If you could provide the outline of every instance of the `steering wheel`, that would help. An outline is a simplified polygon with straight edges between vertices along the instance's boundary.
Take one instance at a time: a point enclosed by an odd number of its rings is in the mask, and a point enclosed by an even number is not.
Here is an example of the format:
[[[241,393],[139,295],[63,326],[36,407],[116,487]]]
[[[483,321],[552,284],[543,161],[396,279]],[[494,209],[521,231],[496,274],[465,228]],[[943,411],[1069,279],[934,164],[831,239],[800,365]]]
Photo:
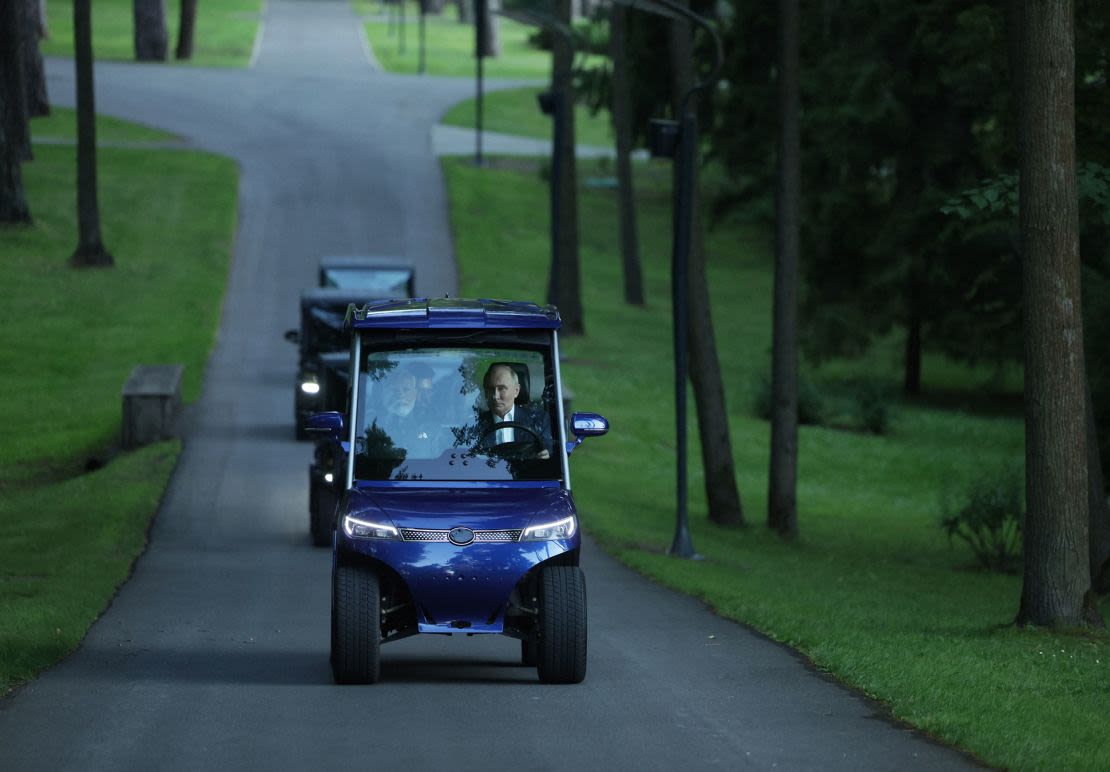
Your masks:
[[[489,448],[501,455],[517,455],[523,457],[526,453],[533,452],[537,454],[544,449],[542,436],[531,427],[523,423],[514,421],[508,421],[495,424],[481,435],[475,449],[482,446],[486,438],[502,429],[515,429],[514,436],[519,436],[516,432],[522,431],[532,436],[523,440],[516,439],[512,441],[493,445]]]

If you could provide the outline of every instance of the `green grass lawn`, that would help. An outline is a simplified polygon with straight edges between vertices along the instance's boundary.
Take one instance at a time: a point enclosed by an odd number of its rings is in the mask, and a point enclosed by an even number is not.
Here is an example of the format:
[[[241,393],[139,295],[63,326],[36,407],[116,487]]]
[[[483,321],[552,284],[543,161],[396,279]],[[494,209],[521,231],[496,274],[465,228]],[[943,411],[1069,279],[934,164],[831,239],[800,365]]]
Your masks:
[[[419,56],[419,15],[417,2],[405,3],[405,24],[401,26],[398,5],[387,6],[367,0],[351,0],[355,11],[364,17],[367,37],[375,56],[385,70],[393,73],[418,74]],[[455,7],[449,4],[440,15],[428,15],[426,19],[426,74],[433,75],[468,77],[474,78],[476,74],[474,25],[459,23]],[[529,46],[527,40],[537,29],[505,18],[499,18],[501,50],[499,56],[486,58],[483,64],[483,76],[490,78],[517,78],[548,82],[551,74],[551,54]]]
[[[553,120],[539,110],[536,95],[545,89],[541,87],[527,87],[486,93],[483,97],[483,125],[486,130],[510,134],[550,139],[553,131]],[[575,112],[576,143],[581,144],[615,147],[607,112],[591,115],[589,109],[582,105],[576,105]],[[457,104],[448,111],[442,120],[442,124],[471,128],[476,125],[476,100],[470,99]]]
[[[99,114],[96,118],[96,133],[98,145],[116,143],[170,143],[183,141],[175,134]],[[33,119],[31,124],[35,141],[75,143],[77,134],[76,111],[68,108],[52,107],[50,115]]]
[[[0,297],[3,342],[0,351],[0,483],[0,694],[73,649],[129,572],[180,450],[176,442],[163,443],[131,454],[113,456],[120,432],[121,388],[133,365],[175,362],[185,363],[184,398],[198,397],[204,366],[215,336],[236,224],[237,168],[229,159],[196,152],[101,147],[98,153],[99,199],[104,243],[116,260],[114,269],[74,270],[66,263],[77,243],[75,203],[75,147],[35,144],[35,161],[23,165],[25,187],[34,225],[0,230]],[[67,118],[61,113],[46,123],[32,121],[33,138],[63,135]],[[101,138],[150,137],[146,130],[107,120]]]
[[[249,62],[261,16],[262,0],[221,0],[215,3],[198,2],[193,56],[187,63],[197,66],[244,67]],[[92,4],[93,49],[96,59],[134,61],[132,0],[96,0]],[[72,0],[51,0],[47,3],[49,38],[40,42],[43,55],[73,56],[73,19]],[[179,25],[180,0],[167,0],[164,5],[168,34],[168,61],[173,63]]]
[[[889,705],[892,714],[997,766],[1018,769],[1110,769],[1110,742],[1103,727],[1110,704],[1110,635],[1018,631],[1009,626],[1019,605],[1020,577],[979,572],[967,547],[949,544],[938,525],[941,496],[990,469],[1022,462],[1022,418],[1013,411],[978,411],[985,385],[998,387],[993,373],[927,357],[924,400],[893,403],[892,429],[883,437],[804,426],[800,433],[798,498],[801,537],[787,545],[765,528],[769,425],[753,417],[754,384],[769,374],[771,251],[767,233],[736,219],[709,233],[709,278],[738,478],[749,527],[724,529],[708,523],[693,413],[691,417],[691,511],[693,543],[706,560],[693,563],[665,556],[674,532],[674,452],[669,299],[669,167],[653,163],[636,167],[647,308],[622,304],[614,192],[583,189],[579,203],[586,336],[564,341],[566,384],[575,391],[575,409],[599,410],[611,420],[612,433],[578,449],[571,464],[584,526],[600,543],[634,569],[707,602],[719,612],[798,649],[822,669]],[[546,186],[525,160],[505,160],[480,170],[460,159],[444,160],[463,295],[541,300],[548,271]],[[893,338],[861,362],[835,362],[806,374],[821,385],[862,377],[898,388],[898,340]],[[518,270],[506,273],[483,255],[509,254]],[[953,406],[947,410],[929,407],[938,400]]]

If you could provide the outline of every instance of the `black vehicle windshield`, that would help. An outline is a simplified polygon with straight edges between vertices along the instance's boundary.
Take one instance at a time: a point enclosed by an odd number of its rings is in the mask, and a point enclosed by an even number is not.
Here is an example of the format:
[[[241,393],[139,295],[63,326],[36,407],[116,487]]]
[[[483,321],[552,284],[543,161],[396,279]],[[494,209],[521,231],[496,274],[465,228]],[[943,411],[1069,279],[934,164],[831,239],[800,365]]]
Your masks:
[[[355,478],[366,480],[453,481],[561,480],[561,462],[555,450],[558,437],[553,373],[549,351],[502,347],[458,347],[414,347],[366,353],[360,367],[355,449]]]
[[[344,329],[344,320],[348,303],[321,304],[306,308],[303,323],[302,347],[306,353],[319,352],[344,351],[349,348],[349,339]]]
[[[403,297],[408,295],[408,285],[411,273],[407,270],[370,267],[330,267],[323,271],[322,286],[349,289],[366,290],[368,297]]]

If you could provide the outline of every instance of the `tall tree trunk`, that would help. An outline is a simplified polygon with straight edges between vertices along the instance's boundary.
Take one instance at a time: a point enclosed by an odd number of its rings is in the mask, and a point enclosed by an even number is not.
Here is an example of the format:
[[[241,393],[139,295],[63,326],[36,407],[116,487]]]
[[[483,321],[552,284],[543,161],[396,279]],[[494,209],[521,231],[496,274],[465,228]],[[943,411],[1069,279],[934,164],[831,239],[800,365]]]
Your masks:
[[[776,209],[776,239],[773,314],[771,447],[768,506],[768,525],[786,537],[792,538],[798,534],[796,495],[798,436],[797,337],[797,295],[800,230],[800,199],[801,183],[800,160],[799,32],[800,22],[799,0],[779,0],[778,91],[779,126],[777,162]]]
[[[488,0],[481,5],[485,16],[485,23],[482,29],[484,35],[483,46],[484,56],[494,58],[499,56],[501,48],[500,39],[500,18],[496,13],[501,7],[501,0]]]
[[[558,155],[560,165],[560,219],[557,234],[557,275],[552,275],[553,294],[561,314],[564,332],[571,335],[583,334],[585,330],[580,291],[579,260],[579,234],[577,196],[578,191],[574,108],[575,100],[572,75],[574,50],[562,34],[553,34],[553,84],[563,112],[564,128]],[[567,26],[571,26],[571,0],[557,0],[555,16]]]
[[[457,9],[458,22],[461,24],[470,24],[472,20],[473,5],[472,0],[455,0],[456,9]]]
[[[31,219],[22,181],[21,166],[27,141],[25,105],[26,94],[22,76],[22,62],[19,42],[23,4],[3,0],[0,4],[0,223],[30,223]]]
[[[1088,480],[1089,536],[1090,572],[1094,592],[1103,594],[1110,593],[1110,509],[1107,502],[1105,483],[1103,478],[1095,412],[1088,378],[1085,384],[1087,460]]]
[[[13,26],[2,34],[11,41],[10,47],[5,45],[6,54],[3,61],[8,65],[0,76],[6,81],[6,88],[10,89],[7,100],[8,111],[3,117],[7,122],[7,140],[14,148],[18,158],[23,161],[32,160],[33,156],[30,137],[27,92],[26,49],[30,38],[27,37],[28,28],[26,22],[26,3],[22,0],[1,0],[12,8],[4,10]]]
[[[697,167],[695,163],[694,175],[690,256],[688,271],[688,293],[689,323],[688,327],[689,373],[694,392],[705,477],[705,485],[709,518],[719,525],[744,526],[744,517],[736,478],[729,431],[728,414],[712,323],[700,213]],[[681,97],[695,84],[691,27],[689,22],[676,20],[670,24],[670,35],[674,107],[675,115],[679,117]],[[688,109],[696,110],[696,103],[692,99]],[[679,169],[675,166],[675,186]]]
[[[40,23],[40,9],[39,0],[22,0],[24,7],[24,17],[22,23],[23,62],[27,111],[28,117],[40,117],[49,115],[50,109],[46,86],[43,60],[38,41],[42,38],[43,29]]]
[[[1027,0],[1023,9],[1021,53],[1023,57],[1020,172],[1020,209],[1024,326],[1026,475],[1027,505],[1023,587],[1016,623],[1044,626],[1076,626],[1096,622],[1098,613],[1091,594],[1087,465],[1075,461],[1086,458],[1085,385],[1078,232],[1078,206],[1075,169],[1074,70],[1074,10],[1072,0]]]
[[[73,15],[77,100],[77,181],[78,245],[70,260],[71,265],[78,267],[108,267],[114,264],[113,258],[104,248],[101,238],[97,186],[96,140],[93,60],[90,0],[73,0]]]
[[[168,35],[165,18],[165,9],[164,0],[133,0],[133,25],[135,56],[138,61],[165,61],[167,57]]]
[[[644,305],[643,284],[639,253],[634,188],[631,164],[632,138],[632,124],[627,68],[626,43],[626,8],[618,3],[612,3],[610,10],[610,52],[612,64],[612,117],[615,135],[618,188],[619,219],[624,297],[627,303],[640,306]]]
[[[916,396],[921,394],[922,348],[922,333],[921,282],[920,274],[916,266],[919,258],[912,256],[907,279],[907,300],[906,339],[904,353],[904,370],[903,393],[908,396]]]
[[[194,38],[197,7],[197,0],[181,0],[180,13],[180,21],[175,56],[179,60],[187,60],[192,58],[194,47]]]

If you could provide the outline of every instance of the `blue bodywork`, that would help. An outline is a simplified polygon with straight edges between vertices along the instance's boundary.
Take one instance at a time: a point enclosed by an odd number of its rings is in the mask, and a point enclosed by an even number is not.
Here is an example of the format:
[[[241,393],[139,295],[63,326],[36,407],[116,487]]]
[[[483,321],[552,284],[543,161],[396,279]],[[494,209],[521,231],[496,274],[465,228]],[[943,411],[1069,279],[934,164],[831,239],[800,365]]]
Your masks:
[[[537,388],[550,404],[559,399],[550,457],[546,473],[531,479],[489,479],[358,479],[355,461],[350,460],[346,490],[336,510],[333,567],[364,564],[381,576],[383,642],[418,633],[504,634],[528,640],[535,638],[535,570],[544,565],[578,566],[581,542],[567,463],[567,441],[558,373],[558,311],[551,306],[493,300],[405,299],[350,306],[345,322],[353,332],[352,361],[369,362],[367,352],[398,349],[398,335],[423,335],[421,346],[434,345],[437,335],[460,336],[460,331],[473,330],[476,336],[524,334],[522,348],[544,357],[547,389]],[[353,426],[366,416],[347,414],[342,436],[338,436],[339,416],[316,416],[315,429],[334,431],[348,453],[363,440]],[[566,520],[574,518],[565,538],[521,539],[527,528]],[[361,521],[372,525],[374,535],[352,535],[345,523]],[[473,535],[474,540],[461,546],[447,539],[460,533]],[[352,387],[359,412],[364,409],[357,384]]]
[[[581,538],[577,528],[569,540],[474,542],[461,547],[446,541],[363,538],[352,538],[340,527],[337,531],[337,551],[346,559],[361,558],[385,565],[403,584],[414,605],[416,631],[423,633],[505,633],[507,609],[512,592],[532,569],[550,559],[577,566]],[[460,487],[433,489],[414,487],[361,487],[350,491],[343,507],[346,513],[357,518],[391,524],[402,534],[418,531],[447,532],[461,526],[476,532],[522,532],[527,526],[558,520],[574,514],[574,504],[569,491],[556,487]]]

